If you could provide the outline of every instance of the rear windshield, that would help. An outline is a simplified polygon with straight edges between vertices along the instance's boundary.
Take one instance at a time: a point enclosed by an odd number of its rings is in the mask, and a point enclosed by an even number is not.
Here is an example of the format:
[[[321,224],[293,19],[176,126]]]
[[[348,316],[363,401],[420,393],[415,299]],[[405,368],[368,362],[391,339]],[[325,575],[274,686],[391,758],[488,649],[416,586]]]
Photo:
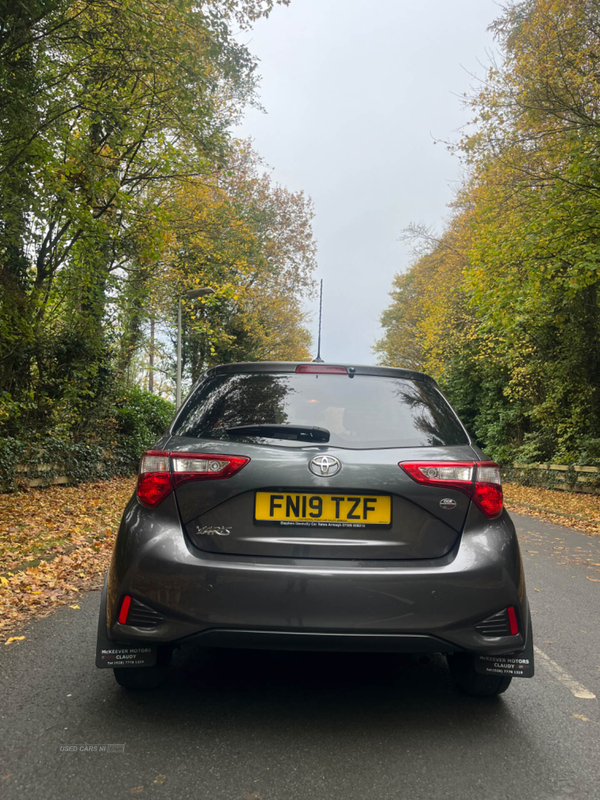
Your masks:
[[[439,391],[433,386],[420,381],[376,376],[356,376],[352,378],[342,375],[244,373],[218,375],[205,379],[190,396],[173,430],[175,435],[216,440],[262,442],[283,446],[298,446],[300,442],[228,432],[228,428],[244,425],[270,424],[321,427],[330,431],[329,445],[357,449],[396,447],[441,446],[467,444],[468,440],[456,416]]]

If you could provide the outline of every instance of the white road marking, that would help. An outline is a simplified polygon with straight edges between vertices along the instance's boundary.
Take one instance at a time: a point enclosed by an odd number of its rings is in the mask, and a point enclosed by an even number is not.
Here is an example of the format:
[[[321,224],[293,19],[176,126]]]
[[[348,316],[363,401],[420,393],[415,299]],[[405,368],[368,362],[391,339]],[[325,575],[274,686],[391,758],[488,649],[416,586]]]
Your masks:
[[[572,692],[575,697],[582,699],[596,699],[596,696],[577,681],[558,664],[554,661],[538,647],[534,646],[535,655],[540,658],[550,672]]]

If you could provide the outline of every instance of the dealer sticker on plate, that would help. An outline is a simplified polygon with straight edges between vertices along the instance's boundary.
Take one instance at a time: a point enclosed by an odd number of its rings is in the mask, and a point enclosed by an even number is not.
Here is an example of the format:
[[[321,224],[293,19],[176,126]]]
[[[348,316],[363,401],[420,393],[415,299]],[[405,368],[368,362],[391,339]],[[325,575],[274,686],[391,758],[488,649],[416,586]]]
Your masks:
[[[130,646],[112,642],[106,646],[98,646],[96,656],[96,666],[100,668],[131,667],[153,666],[156,662],[157,654],[157,647],[153,645]]]

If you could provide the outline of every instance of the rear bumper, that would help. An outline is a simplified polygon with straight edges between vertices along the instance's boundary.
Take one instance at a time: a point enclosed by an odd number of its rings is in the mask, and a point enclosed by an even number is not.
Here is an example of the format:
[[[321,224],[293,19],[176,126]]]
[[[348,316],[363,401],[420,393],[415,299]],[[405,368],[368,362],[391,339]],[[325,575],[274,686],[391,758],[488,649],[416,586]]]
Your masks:
[[[279,631],[223,629],[209,629],[184,640],[206,647],[328,652],[445,653],[462,651],[458,647],[434,636],[424,635],[389,634],[357,634],[322,632],[324,633]]]
[[[528,608],[518,543],[512,522],[505,512],[498,520],[485,520],[475,508],[470,512],[465,531],[447,557],[425,561],[350,562],[225,556],[197,551],[184,537],[180,528],[167,520],[142,543],[134,532],[147,527],[135,524],[135,516],[144,513],[140,506],[130,508],[122,523],[109,575],[107,601],[108,636],[112,641],[135,643],[178,643],[190,639],[211,646],[435,652],[469,651],[493,655],[524,650],[528,633]],[[165,621],[150,631],[117,623],[118,613],[123,596],[128,594],[162,614]],[[520,632],[515,636],[487,637],[476,632],[474,624],[512,604],[517,610]]]

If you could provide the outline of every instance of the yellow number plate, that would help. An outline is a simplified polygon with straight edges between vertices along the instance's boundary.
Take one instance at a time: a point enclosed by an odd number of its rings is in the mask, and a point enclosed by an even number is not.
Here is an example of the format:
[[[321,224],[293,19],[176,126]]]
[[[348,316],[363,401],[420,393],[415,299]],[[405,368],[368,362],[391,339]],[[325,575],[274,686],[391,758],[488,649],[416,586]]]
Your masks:
[[[319,523],[338,525],[389,525],[391,521],[391,500],[390,496],[338,494],[280,493],[270,492],[257,492],[255,502],[255,521],[272,522],[280,524]]]

